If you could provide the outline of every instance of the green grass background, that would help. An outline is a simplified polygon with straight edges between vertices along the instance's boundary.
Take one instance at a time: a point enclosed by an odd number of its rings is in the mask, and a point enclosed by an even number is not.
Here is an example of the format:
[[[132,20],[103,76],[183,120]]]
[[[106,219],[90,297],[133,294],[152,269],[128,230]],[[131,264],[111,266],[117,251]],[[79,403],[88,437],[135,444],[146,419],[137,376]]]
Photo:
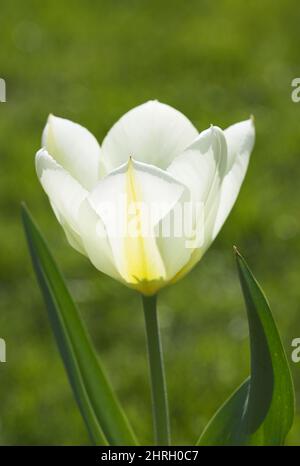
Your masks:
[[[267,293],[290,360],[292,338],[300,337],[300,133],[299,129],[300,105],[291,101],[291,80],[300,75],[299,46],[299,6],[297,1],[160,1],[11,1],[1,2],[0,35],[0,76],[7,81],[7,103],[0,104],[0,195],[1,217],[0,240],[0,335],[7,342],[7,363],[0,363],[0,444],[87,444],[89,440],[69,387],[50,329],[45,310],[31,267],[19,216],[19,201],[25,200],[44,233],[76,299],[114,386],[142,443],[151,443],[151,411],[142,314],[138,295],[95,270],[88,261],[69,247],[35,175],[34,154],[40,146],[41,132],[49,112],[72,119],[89,128],[101,141],[112,124],[127,110],[147,100],[156,98],[177,108],[187,115],[200,130],[212,123],[224,127],[255,114],[257,139],[247,176],[236,206],[217,239],[198,266],[180,283],[161,292],[159,302],[174,443],[182,444],[194,442],[211,415],[249,372],[249,356],[246,317],[232,251],[233,243],[239,246]],[[287,443],[300,445],[300,365],[291,363],[298,399],[296,420]]]

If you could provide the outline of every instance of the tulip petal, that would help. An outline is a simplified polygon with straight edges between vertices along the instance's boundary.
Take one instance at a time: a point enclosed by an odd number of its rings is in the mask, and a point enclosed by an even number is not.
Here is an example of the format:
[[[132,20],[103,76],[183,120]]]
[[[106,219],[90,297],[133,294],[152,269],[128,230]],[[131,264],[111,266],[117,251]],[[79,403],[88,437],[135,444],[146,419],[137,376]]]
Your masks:
[[[186,206],[190,206],[190,192],[186,189],[173,208],[159,223],[156,227],[157,239],[157,244],[162,258],[165,265],[166,281],[170,281],[189,261],[193,250],[189,245],[191,235],[190,231],[191,215],[191,211],[185,210]]]
[[[44,130],[42,140],[43,145],[56,161],[76,179],[84,188],[89,189],[93,188],[99,178],[100,168],[100,147],[95,137],[86,129],[80,125],[69,120],[50,115]]]
[[[194,249],[193,250],[188,261],[178,273],[174,279],[175,281],[187,273],[200,259],[212,240],[212,230],[219,202],[221,183],[226,172],[227,162],[227,147],[225,137],[223,132],[220,128],[212,126],[211,128],[202,132],[198,137],[180,156],[176,158],[168,168],[168,171],[177,179],[188,187],[191,193],[191,198],[193,209],[194,239],[189,247]]]
[[[85,199],[80,206],[78,216],[78,221],[80,228],[80,233],[86,254],[92,263],[97,269],[115,279],[124,283],[124,280],[116,268],[112,251],[104,224],[101,218],[92,207],[88,199]]]
[[[197,136],[198,132],[189,120],[181,113],[168,105],[155,101],[149,101],[127,112],[110,130],[104,140],[102,146],[102,151],[105,165],[108,172],[127,162],[130,156],[136,160],[157,166],[164,169],[168,167],[172,160],[184,150],[186,146],[192,142]]]
[[[224,131],[228,148],[228,157],[227,172],[222,183],[220,201],[213,231],[213,239],[216,237],[221,228],[228,216],[236,200],[246,173],[251,152],[253,148],[255,140],[255,129],[253,119],[250,119],[231,126]]]
[[[167,170],[171,174],[182,183],[188,187],[191,193],[191,199],[196,208],[197,203],[202,203],[206,220],[211,214],[211,207],[215,203],[219,193],[222,178],[224,176],[227,164],[227,150],[226,143],[223,131],[217,127],[214,126],[202,132],[190,146],[179,156],[174,160]]]
[[[156,243],[155,228],[161,220],[175,205],[183,194],[185,187],[168,174],[159,168],[129,159],[129,161],[101,180],[89,196],[88,200],[95,211],[102,219],[109,239],[119,273],[129,285],[140,290],[143,294],[152,294],[161,287],[166,278],[165,265]]]
[[[50,200],[52,207],[57,218],[64,230],[68,240],[72,247],[83,254],[89,257],[91,261],[100,271],[119,280],[122,280],[115,267],[112,253],[102,221],[96,214],[90,206],[87,200],[88,192],[67,172],[56,162],[46,150],[42,149],[36,154],[36,168],[41,183]]]
[[[59,222],[62,226],[70,243],[75,249],[84,254],[84,250],[80,235],[78,223],[78,211],[81,204],[87,195],[87,191],[65,170],[59,165],[45,149],[41,149],[36,155],[36,170],[40,181],[49,198],[51,204],[55,214]]]

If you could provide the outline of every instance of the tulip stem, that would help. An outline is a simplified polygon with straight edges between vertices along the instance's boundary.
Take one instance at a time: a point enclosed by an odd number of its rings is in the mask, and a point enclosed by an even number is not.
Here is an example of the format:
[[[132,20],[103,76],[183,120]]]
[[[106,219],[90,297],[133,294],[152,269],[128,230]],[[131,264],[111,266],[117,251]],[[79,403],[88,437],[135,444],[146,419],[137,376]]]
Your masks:
[[[156,445],[170,445],[170,433],[169,420],[168,405],[166,385],[162,352],[156,306],[157,299],[156,295],[148,297],[142,296],[145,321],[146,335],[148,354],[151,384],[153,417],[154,433]]]

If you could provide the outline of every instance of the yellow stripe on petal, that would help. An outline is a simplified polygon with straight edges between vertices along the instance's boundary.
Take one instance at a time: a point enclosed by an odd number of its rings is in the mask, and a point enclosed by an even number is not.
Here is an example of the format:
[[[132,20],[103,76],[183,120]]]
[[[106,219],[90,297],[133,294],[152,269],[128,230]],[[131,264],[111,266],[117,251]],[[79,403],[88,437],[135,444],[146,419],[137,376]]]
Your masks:
[[[126,213],[126,231],[124,241],[124,270],[123,275],[127,281],[144,294],[152,294],[160,287],[165,275],[165,269],[159,252],[156,243],[155,237],[147,227],[151,220],[149,217],[151,210],[144,210],[148,206],[143,205],[142,187],[139,185],[134,168],[134,163],[130,158],[128,165],[125,179],[126,187],[127,206]]]

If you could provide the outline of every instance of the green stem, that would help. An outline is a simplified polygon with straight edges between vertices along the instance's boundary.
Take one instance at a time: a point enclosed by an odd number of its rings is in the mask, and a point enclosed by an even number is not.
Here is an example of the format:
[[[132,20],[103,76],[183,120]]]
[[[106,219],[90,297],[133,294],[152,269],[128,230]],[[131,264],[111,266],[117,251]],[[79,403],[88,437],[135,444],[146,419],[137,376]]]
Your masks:
[[[145,321],[147,343],[150,372],[152,395],[153,417],[155,439],[156,445],[170,445],[170,436],[169,419],[167,395],[165,378],[162,351],[158,324],[156,302],[157,300],[156,295],[150,297],[142,296]]]

